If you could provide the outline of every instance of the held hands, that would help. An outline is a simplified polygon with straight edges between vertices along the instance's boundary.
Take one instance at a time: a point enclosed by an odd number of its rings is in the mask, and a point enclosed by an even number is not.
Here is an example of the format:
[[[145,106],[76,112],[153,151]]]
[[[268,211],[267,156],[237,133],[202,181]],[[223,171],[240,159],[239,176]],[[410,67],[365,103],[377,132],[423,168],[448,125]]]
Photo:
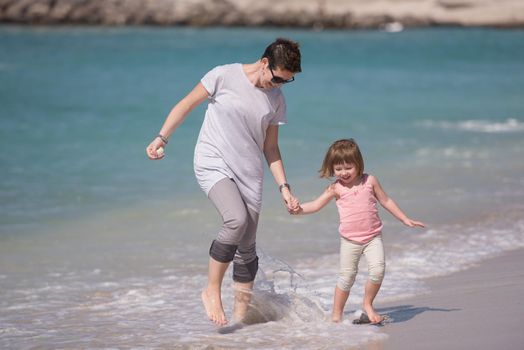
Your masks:
[[[290,188],[283,188],[282,191],[282,196],[285,204],[289,213],[292,214],[296,214],[301,208],[300,209],[300,204],[297,198],[292,195],[289,189]]]
[[[300,203],[298,203],[298,208],[297,208],[293,211],[289,211],[288,209],[288,211],[290,215],[299,215],[303,213],[303,209],[300,205]]]
[[[163,151],[166,144],[160,137],[156,137],[149,145],[146,149],[146,153],[149,159],[154,160],[159,160],[164,158],[164,153]]]

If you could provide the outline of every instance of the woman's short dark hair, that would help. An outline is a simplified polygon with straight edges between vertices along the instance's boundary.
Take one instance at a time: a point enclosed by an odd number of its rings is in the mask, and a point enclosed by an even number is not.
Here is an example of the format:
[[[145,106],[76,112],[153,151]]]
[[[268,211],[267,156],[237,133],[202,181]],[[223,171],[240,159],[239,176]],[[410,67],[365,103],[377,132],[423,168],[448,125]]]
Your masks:
[[[268,58],[270,68],[275,69],[279,68],[294,73],[301,72],[301,55],[299,45],[298,43],[284,38],[278,38],[266,48],[262,58]]]

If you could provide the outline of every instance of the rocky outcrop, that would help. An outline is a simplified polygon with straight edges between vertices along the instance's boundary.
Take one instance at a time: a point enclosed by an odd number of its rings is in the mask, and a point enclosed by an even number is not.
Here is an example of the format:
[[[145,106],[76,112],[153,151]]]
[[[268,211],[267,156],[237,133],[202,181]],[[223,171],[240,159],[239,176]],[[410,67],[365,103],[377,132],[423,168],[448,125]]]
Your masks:
[[[471,26],[524,27],[524,0],[289,0],[267,1],[245,0],[0,0],[0,22],[7,23],[55,25],[62,24],[117,25],[165,25],[218,26],[280,26],[326,28],[374,28],[383,27],[394,23],[404,26]]]

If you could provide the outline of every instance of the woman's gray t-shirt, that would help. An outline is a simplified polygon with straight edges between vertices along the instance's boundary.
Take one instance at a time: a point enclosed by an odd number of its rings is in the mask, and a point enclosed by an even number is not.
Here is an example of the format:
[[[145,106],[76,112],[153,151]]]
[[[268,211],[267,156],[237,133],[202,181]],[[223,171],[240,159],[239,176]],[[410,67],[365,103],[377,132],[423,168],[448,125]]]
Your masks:
[[[200,186],[207,195],[216,182],[226,177],[233,179],[236,183],[244,200],[250,209],[260,212],[261,207],[264,166],[263,148],[267,129],[269,125],[280,125],[286,123],[286,104],[280,88],[274,88],[269,90],[258,88],[251,83],[244,72],[242,64],[237,63],[215,67],[202,78],[201,82],[209,94],[209,101],[204,120],[195,149],[194,162],[195,175]]]

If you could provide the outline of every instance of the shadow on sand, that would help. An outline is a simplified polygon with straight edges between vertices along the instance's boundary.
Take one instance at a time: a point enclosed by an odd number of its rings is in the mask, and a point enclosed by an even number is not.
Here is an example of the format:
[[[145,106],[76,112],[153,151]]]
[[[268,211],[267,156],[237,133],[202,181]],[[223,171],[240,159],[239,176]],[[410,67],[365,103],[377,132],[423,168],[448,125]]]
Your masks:
[[[404,322],[408,321],[412,319],[416,316],[425,312],[448,312],[457,311],[461,310],[456,308],[454,309],[435,308],[427,307],[416,307],[412,305],[403,305],[399,306],[384,308],[378,308],[377,311],[381,314],[385,315],[389,317],[388,323],[397,323]]]

